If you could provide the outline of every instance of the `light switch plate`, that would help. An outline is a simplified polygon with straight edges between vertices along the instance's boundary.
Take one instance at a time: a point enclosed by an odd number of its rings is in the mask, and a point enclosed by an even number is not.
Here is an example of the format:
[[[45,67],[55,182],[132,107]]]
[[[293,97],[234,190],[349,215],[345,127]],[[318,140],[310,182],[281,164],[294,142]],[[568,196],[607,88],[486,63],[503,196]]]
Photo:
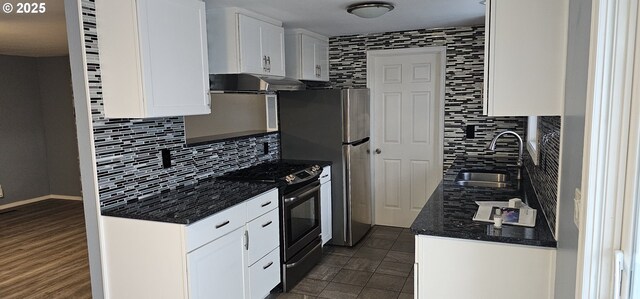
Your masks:
[[[575,189],[574,204],[574,222],[577,228],[580,228],[581,207],[581,190],[578,188]]]

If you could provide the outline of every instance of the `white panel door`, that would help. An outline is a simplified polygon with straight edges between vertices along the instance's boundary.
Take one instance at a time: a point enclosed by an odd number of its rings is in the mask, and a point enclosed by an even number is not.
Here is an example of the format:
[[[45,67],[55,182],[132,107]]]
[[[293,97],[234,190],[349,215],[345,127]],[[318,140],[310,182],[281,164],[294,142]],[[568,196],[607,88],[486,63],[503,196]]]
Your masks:
[[[245,273],[243,239],[244,239],[244,226],[199,248],[187,254],[189,292],[190,298],[244,298],[244,280]]]
[[[372,55],[373,62],[372,98],[375,114],[374,126],[375,134],[375,220],[376,224],[404,227],[409,227],[427,200],[442,178],[443,115],[442,82],[443,78],[440,53],[415,53],[415,50],[403,53],[397,50],[396,54]]]

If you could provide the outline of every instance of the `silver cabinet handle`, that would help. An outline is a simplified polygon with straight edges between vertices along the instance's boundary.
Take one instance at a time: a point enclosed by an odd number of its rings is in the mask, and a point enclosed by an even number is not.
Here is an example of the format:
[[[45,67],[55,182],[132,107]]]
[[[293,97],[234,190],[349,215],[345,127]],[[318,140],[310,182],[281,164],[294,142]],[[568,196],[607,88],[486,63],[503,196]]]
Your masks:
[[[231,222],[227,220],[227,221],[224,222],[215,226],[216,230],[217,229],[221,228],[229,224]]]
[[[382,154],[380,153],[382,152],[379,148],[375,150],[375,153],[378,154]]]
[[[249,234],[247,230],[245,230],[245,241],[246,239],[245,248],[247,250],[249,250]]]
[[[270,225],[271,223],[272,225],[272,221],[269,221],[261,226],[264,228]]]
[[[269,201],[267,202],[262,204],[261,207],[265,207],[271,204],[271,201]]]
[[[267,265],[263,266],[263,270],[264,268],[265,270],[271,266],[272,264],[273,266],[273,262],[269,262]]]

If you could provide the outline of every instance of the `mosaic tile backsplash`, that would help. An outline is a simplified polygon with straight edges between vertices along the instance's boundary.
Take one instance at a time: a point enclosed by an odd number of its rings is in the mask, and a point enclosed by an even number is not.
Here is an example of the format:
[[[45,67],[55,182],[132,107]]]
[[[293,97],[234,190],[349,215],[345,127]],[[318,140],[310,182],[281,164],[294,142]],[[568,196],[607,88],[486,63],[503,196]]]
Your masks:
[[[445,80],[444,159],[443,172],[450,167],[456,156],[464,154],[475,155],[494,155],[485,149],[497,131],[512,130],[525,137],[526,117],[488,117],[482,115],[482,95],[485,31],[483,26],[473,26],[436,29],[428,29],[358,35],[341,36],[330,38],[330,80],[335,87],[345,88],[350,87],[366,87],[367,50],[393,49],[438,46],[445,46],[447,58]],[[517,157],[518,147],[515,138],[505,138],[498,141],[497,154]],[[475,138],[466,138],[466,125],[476,125]]]
[[[105,119],[104,114],[100,76],[100,64],[94,0],[82,0],[84,30],[92,114],[100,199],[101,207],[109,207],[121,204],[129,200],[156,194],[162,190],[194,183],[200,179],[217,176],[227,172],[279,158],[279,134],[275,133],[261,137],[255,137],[191,147],[185,146],[184,118],[180,117],[145,119]],[[160,149],[170,149],[173,166],[163,170]],[[263,143],[268,143],[268,153],[264,153]]]
[[[556,222],[557,197],[559,170],[559,153],[560,145],[561,117],[557,116],[544,116],[538,118],[537,131],[539,148],[539,162],[536,166],[527,151],[524,161],[525,166],[529,171],[536,194],[539,199],[543,212],[548,222],[552,232],[555,236]]]
[[[518,144],[515,138],[503,138],[498,142],[495,153],[486,151],[486,147],[498,131],[514,130],[526,141],[526,117],[488,117],[482,115],[482,93],[485,31],[483,26],[414,30],[408,31],[342,36],[330,38],[330,79],[333,86],[341,88],[356,87],[366,87],[367,75],[367,50],[396,49],[418,47],[445,46],[447,55],[445,82],[444,156],[443,173],[447,170],[458,155],[484,156],[497,154],[516,157],[518,153]],[[555,232],[556,196],[558,176],[559,139],[557,134],[551,137],[550,133],[560,130],[560,117],[541,117],[539,121],[539,134],[550,137],[543,147],[542,167],[530,167],[531,158],[525,159],[525,163],[530,171],[535,189],[552,232]],[[466,138],[466,125],[475,125],[475,138]]]

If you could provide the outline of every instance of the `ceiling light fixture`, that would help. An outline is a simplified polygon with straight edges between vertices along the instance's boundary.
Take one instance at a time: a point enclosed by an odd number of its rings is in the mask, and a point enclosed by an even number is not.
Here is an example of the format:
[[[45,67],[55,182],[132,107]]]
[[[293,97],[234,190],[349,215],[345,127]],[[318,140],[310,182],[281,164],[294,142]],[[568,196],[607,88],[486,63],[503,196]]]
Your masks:
[[[361,3],[353,4],[347,7],[347,12],[363,18],[374,18],[379,17],[390,11],[394,9],[394,5],[390,3],[386,2],[365,2]]]

